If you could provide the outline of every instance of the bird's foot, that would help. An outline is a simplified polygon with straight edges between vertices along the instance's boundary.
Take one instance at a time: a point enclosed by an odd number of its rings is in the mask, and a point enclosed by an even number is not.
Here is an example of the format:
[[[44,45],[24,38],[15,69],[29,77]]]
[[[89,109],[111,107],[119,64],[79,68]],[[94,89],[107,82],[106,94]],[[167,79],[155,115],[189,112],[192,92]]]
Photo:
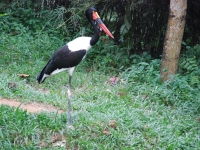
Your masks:
[[[68,125],[72,125],[72,120],[71,116],[68,115]]]
[[[74,126],[70,125],[68,125],[67,128],[73,131],[75,130]]]
[[[74,130],[74,126],[72,124],[72,120],[71,115],[68,111],[68,119],[67,128],[71,130]]]

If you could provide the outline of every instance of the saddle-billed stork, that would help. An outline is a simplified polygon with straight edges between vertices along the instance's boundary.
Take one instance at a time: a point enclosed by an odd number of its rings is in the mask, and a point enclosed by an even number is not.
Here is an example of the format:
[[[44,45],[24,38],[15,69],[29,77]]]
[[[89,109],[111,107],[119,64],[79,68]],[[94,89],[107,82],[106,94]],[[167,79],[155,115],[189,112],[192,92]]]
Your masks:
[[[62,71],[67,70],[68,70],[69,74],[68,91],[68,112],[67,110],[68,118],[68,124],[72,124],[71,111],[71,104],[70,100],[71,90],[70,92],[71,85],[72,75],[75,68],[85,57],[87,53],[87,52],[91,47],[92,46],[96,44],[99,39],[100,33],[102,30],[108,35],[113,38],[114,38],[110,31],[107,28],[100,18],[98,14],[96,9],[92,7],[91,7],[86,10],[85,14],[87,18],[92,25],[93,26],[94,34],[92,37],[79,37],[71,41],[56,51],[52,56],[46,65],[38,75],[37,78],[38,83],[42,83],[48,76],[53,75]]]

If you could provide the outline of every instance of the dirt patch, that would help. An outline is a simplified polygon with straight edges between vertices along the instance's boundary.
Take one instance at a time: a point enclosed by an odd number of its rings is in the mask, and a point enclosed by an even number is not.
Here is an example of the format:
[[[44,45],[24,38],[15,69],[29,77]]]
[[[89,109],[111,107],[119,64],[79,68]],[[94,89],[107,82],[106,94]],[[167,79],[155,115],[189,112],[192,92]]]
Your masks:
[[[64,111],[59,109],[59,108],[54,107],[54,106],[41,103],[23,103],[16,100],[10,99],[8,99],[0,97],[0,105],[7,105],[11,107],[16,107],[16,108],[18,107],[24,110],[27,110],[27,112],[34,113],[49,112],[54,112],[63,113]]]

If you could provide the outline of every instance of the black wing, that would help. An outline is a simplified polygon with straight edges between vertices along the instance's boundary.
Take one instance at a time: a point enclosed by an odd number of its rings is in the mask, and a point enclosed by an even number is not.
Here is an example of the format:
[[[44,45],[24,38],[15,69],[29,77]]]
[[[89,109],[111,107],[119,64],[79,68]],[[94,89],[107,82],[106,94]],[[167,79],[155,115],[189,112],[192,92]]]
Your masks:
[[[72,50],[71,52],[66,44],[65,46],[64,46],[54,53],[51,59],[50,60],[47,65],[44,73],[49,75],[54,71],[57,69],[61,69],[73,67],[78,65],[82,60],[86,54],[86,50],[81,50],[72,52]]]
[[[44,74],[49,75],[53,72],[58,69],[64,69],[74,67],[78,65],[83,59],[85,56],[87,52],[87,51],[83,49],[84,50],[72,51],[70,50],[67,45],[65,45],[55,52],[47,64],[39,74],[37,77],[38,82],[41,83],[43,78]]]

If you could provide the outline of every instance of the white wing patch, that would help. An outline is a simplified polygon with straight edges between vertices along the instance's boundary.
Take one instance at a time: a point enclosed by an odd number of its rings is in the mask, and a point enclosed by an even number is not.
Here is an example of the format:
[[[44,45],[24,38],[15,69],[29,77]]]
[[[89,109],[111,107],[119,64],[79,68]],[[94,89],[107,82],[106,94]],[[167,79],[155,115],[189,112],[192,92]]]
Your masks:
[[[75,39],[74,40],[69,42],[68,44],[67,42],[67,45],[69,49],[69,50],[73,51],[84,50],[82,49],[87,50],[89,50],[91,47],[90,43],[91,37],[79,37]]]
[[[57,69],[53,71],[50,75],[52,75],[56,74],[65,70],[68,70],[68,68],[60,68],[62,69]]]
[[[42,81],[47,77],[50,75],[44,74],[41,81]]]
[[[54,70],[50,75],[53,75],[63,71],[66,70],[68,70],[70,76],[72,76],[73,72],[75,68],[76,67],[71,67],[69,68],[63,68]],[[46,74],[45,74],[44,73],[44,78],[50,76]]]

